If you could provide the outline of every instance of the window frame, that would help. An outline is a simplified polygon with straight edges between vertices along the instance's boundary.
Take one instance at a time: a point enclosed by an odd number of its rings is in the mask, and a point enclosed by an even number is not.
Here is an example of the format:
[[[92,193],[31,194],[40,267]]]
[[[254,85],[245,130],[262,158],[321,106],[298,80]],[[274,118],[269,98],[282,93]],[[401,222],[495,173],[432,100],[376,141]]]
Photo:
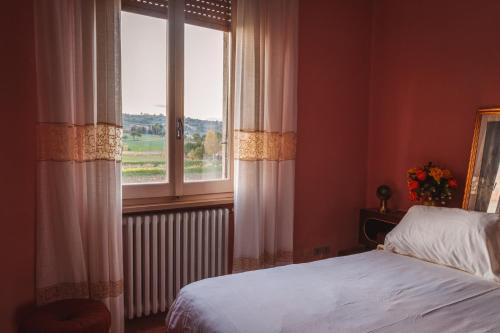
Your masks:
[[[166,182],[156,183],[122,184],[124,200],[166,197],[173,197],[180,198],[184,196],[220,194],[225,192],[232,196],[233,188],[234,165],[233,158],[233,114],[231,104],[230,83],[233,70],[233,62],[231,58],[232,50],[230,32],[224,32],[224,90],[223,94],[224,98],[223,140],[226,139],[226,149],[222,159],[227,161],[222,167],[230,169],[222,172],[228,178],[219,180],[210,180],[186,182],[184,177],[184,58],[185,0],[169,0],[169,7],[167,21],[167,103],[166,150],[167,161]],[[182,132],[181,139],[177,137],[176,133],[179,120],[182,125]]]

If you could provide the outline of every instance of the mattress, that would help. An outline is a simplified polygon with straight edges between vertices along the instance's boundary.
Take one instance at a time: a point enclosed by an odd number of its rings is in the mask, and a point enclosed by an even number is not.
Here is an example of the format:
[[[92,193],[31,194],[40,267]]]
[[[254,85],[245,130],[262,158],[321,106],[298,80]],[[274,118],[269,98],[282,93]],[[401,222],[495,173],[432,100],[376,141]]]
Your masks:
[[[168,332],[354,332],[500,332],[500,285],[461,271],[384,251],[373,251],[355,255],[224,276],[196,282],[183,287],[165,319]]]

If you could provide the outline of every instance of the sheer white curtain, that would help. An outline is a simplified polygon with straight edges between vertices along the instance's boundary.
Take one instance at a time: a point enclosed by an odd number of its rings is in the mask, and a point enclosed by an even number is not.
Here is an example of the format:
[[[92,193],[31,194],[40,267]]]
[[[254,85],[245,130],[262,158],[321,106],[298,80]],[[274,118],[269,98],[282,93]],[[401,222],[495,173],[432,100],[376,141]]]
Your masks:
[[[38,89],[39,103],[38,107],[37,242],[37,302],[41,304],[67,298],[90,298],[102,300],[109,308],[112,314],[112,332],[123,332],[123,300],[121,210],[121,103],[119,75],[119,34],[120,0],[37,0],[35,10]]]
[[[297,103],[297,53],[298,31],[298,0],[238,0],[234,17],[235,31],[234,37],[235,47],[234,117],[235,131],[235,250],[234,271],[255,269],[293,262],[293,236],[294,180]]]

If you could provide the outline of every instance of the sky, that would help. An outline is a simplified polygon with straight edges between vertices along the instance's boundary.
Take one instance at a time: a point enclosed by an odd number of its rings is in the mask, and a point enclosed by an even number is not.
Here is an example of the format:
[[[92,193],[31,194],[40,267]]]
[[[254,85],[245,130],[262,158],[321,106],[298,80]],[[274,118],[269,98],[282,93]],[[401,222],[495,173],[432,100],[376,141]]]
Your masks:
[[[136,114],[144,113],[151,114],[166,114],[167,84],[166,60],[167,52],[166,37],[167,25],[166,20],[126,12],[122,12],[122,21],[121,38],[122,48],[121,52],[122,70],[122,101],[123,113]],[[184,112],[186,117],[214,120],[222,120],[223,100],[223,32],[185,24],[185,71]]]

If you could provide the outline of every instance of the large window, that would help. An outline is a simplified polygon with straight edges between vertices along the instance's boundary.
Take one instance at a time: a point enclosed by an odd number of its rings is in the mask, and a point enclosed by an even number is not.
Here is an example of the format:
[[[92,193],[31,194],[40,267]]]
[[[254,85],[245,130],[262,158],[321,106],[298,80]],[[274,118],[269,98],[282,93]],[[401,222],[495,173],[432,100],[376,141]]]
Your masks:
[[[229,52],[230,0],[206,2],[198,0],[178,0],[145,2],[133,0],[122,0],[123,7],[121,24],[122,56],[122,103],[123,107],[124,145],[122,165],[122,175],[125,197],[151,197],[228,192],[232,191],[231,148],[231,119],[228,109],[228,94],[230,66]],[[214,7],[227,16],[213,16]]]

